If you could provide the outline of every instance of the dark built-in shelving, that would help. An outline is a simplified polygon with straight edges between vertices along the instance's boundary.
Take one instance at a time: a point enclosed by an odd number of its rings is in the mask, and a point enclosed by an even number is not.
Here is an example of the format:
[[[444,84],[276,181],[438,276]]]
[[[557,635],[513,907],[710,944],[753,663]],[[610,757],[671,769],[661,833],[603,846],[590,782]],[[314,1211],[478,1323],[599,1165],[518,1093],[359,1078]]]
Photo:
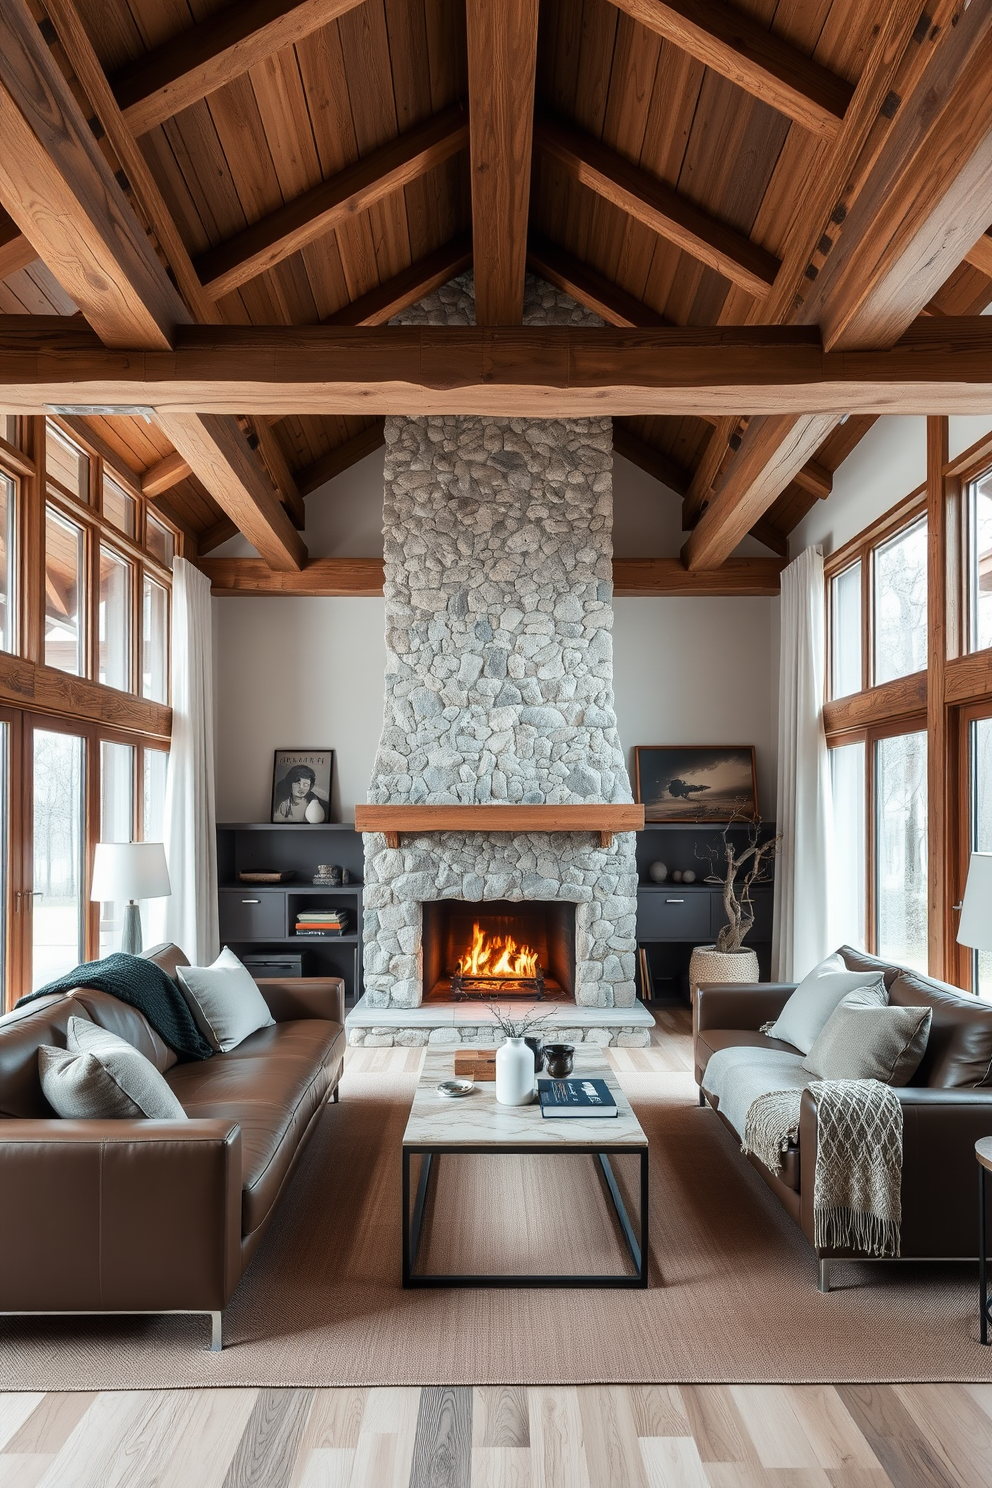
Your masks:
[[[353,1004],[362,993],[362,925],[364,856],[362,838],[350,823],[250,823],[223,823],[217,827],[220,937],[237,955],[301,955],[304,976],[335,976],[343,978],[347,1003]],[[292,932],[299,908],[347,909],[352,920],[347,934],[305,937]],[[311,882],[319,864],[334,864],[351,872],[351,884],[315,885]],[[248,871],[289,871],[295,875],[287,882],[269,885],[238,882],[238,873]]]

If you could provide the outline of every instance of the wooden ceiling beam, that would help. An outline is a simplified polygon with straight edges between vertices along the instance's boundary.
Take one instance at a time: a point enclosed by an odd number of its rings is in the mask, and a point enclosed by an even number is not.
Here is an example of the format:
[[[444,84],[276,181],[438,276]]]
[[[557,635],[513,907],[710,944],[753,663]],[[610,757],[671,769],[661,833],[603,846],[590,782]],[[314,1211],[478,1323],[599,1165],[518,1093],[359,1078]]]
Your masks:
[[[468,117],[462,105],[456,103],[440,114],[412,128],[197,258],[194,266],[208,296],[216,300],[247,283],[319,237],[325,235],[465,148],[468,143]]]
[[[242,558],[201,559],[199,566],[210,579],[214,596],[378,596],[383,591],[384,567],[382,558],[325,558],[311,560],[300,573],[273,572],[257,559]],[[749,557],[732,559],[713,572],[688,572],[676,558],[635,559],[615,558],[613,564],[614,593],[619,596],[640,597],[665,596],[777,596],[780,590],[780,575],[785,561],[780,558]]]
[[[59,317],[0,317],[0,408],[36,413],[55,403],[150,407],[159,415],[234,412],[356,415],[458,413],[545,417],[671,415],[696,417],[707,406],[716,414],[745,405],[755,409],[743,443],[760,415],[827,416],[839,423],[841,408],[890,413],[987,413],[992,407],[992,321],[985,316],[919,320],[891,350],[823,353],[815,327],[714,327],[637,330],[559,326],[500,328],[409,326],[370,328],[326,327],[179,326],[170,351],[107,348],[79,322]],[[789,478],[816,453],[812,447]]]
[[[67,58],[123,169],[134,198],[154,233],[189,310],[194,318],[202,323],[218,323],[219,315],[203,289],[170,211],[130,127],[124,118],[86,30],[74,0],[46,0],[46,7]]]
[[[38,255],[19,227],[7,213],[0,208],[0,279],[4,279],[26,267],[37,259]]]
[[[306,561],[307,551],[285,508],[281,505],[268,476],[254,457],[235,417],[205,413],[189,414],[159,414],[157,421],[172,444],[185,459],[216,502],[273,569],[300,569]]]
[[[832,472],[824,467],[816,458],[812,458],[797,472],[794,478],[795,482],[810,494],[819,499],[827,499],[832,492]]]
[[[480,326],[517,325],[522,321],[530,188],[538,32],[539,0],[466,0],[466,20],[469,89],[471,178],[476,322]]]
[[[780,266],[778,258],[667,185],[589,135],[580,132],[558,120],[540,116],[534,124],[534,145],[564,169],[570,178],[592,190],[619,209],[754,296],[763,300],[774,282]]]
[[[168,351],[179,328],[190,324],[192,313],[169,278],[102,153],[25,0],[5,0],[0,10],[0,198],[55,276],[106,346],[138,348],[138,355]],[[245,517],[255,535],[246,533],[264,555],[277,564],[300,566],[306,551],[233,417],[203,419],[196,412],[173,417],[169,422],[184,437],[172,441],[213,496],[234,518]],[[68,398],[53,401],[83,405],[93,401],[78,391]],[[58,11],[64,22],[69,13],[64,5]]]
[[[140,487],[142,494],[151,499],[159,496],[186,478],[191,474],[190,466],[177,451],[173,451],[145,471],[140,478]]]
[[[687,568],[705,570],[721,566],[813,454],[839,420],[835,414],[795,417],[785,415],[759,417],[750,421],[727,477],[708,508],[704,510],[683,549],[683,560]]]
[[[321,324],[333,326],[376,326],[384,324],[401,311],[472,266],[472,234],[466,231],[414,263],[324,319]]]
[[[965,256],[965,261],[992,279],[992,237],[987,230],[969,250]]]
[[[384,419],[378,418],[366,429],[345,442],[335,447],[299,474],[298,481],[301,491],[307,496],[367,456],[383,446],[385,442]]]
[[[992,94],[986,85],[992,65],[992,13],[985,7],[958,8],[949,1],[935,5],[927,28],[915,27],[884,68],[875,52],[867,69],[865,87],[851,109],[836,162],[821,174],[828,185],[836,181],[837,166],[846,166],[834,197],[816,199],[825,212],[817,245],[802,274],[804,286],[785,301],[786,284],[777,285],[764,311],[823,326],[825,346],[839,354],[895,344],[985,231],[992,213]],[[740,534],[761,517],[813,452],[813,441],[830,433],[814,405],[791,421],[755,418],[682,551],[689,567],[709,567],[731,554]],[[885,79],[891,84],[874,117],[865,117],[863,109]],[[892,43],[902,40],[911,12],[899,16]],[[887,411],[856,401],[845,412]],[[795,245],[786,252],[789,275],[796,269]],[[858,136],[862,147],[852,154]]]
[[[241,75],[266,58],[300,40],[359,5],[363,0],[262,0],[240,0],[172,38],[119,71],[112,80],[115,95],[132,131],[139,136]]]
[[[611,325],[630,328],[673,325],[671,321],[624,290],[567,251],[543,236],[532,232],[528,241],[527,263],[531,271],[569,295]]]
[[[612,0],[613,4],[641,24],[812,133],[828,140],[836,135],[855,88],[802,53],[783,38],[734,7],[717,0]]]
[[[677,496],[684,496],[691,480],[691,472],[667,455],[633,433],[621,421],[613,420],[613,450],[661,483]]]

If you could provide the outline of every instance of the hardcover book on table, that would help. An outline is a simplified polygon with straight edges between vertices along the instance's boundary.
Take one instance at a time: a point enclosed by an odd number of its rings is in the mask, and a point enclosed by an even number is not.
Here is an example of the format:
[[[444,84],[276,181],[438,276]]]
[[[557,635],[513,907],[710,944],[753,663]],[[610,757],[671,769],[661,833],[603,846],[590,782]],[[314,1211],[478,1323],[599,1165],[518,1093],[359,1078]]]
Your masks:
[[[564,1118],[615,1117],[619,1114],[617,1105],[605,1080],[597,1078],[571,1078],[562,1080],[541,1079],[537,1082],[542,1116],[551,1119]]]

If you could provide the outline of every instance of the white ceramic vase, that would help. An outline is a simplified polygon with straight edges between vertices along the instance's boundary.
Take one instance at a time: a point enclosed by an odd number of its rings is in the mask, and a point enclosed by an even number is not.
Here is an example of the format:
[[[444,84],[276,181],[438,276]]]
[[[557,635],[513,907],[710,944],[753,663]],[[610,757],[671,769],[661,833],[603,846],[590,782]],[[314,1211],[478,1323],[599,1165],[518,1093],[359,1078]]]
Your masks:
[[[757,955],[753,949],[746,948],[733,952],[720,952],[713,946],[700,946],[693,949],[689,969],[690,989],[701,983],[751,983],[759,981],[759,969]]]
[[[495,1063],[495,1094],[498,1103],[514,1106],[525,1105],[533,1100],[535,1085],[535,1068],[533,1052],[521,1037],[508,1039],[496,1050]]]

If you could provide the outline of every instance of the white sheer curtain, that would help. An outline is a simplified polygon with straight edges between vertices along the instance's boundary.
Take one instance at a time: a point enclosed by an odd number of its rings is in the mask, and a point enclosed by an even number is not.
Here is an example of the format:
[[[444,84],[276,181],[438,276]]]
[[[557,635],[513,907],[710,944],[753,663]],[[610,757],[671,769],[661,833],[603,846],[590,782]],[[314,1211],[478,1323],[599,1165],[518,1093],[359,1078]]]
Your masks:
[[[171,641],[171,667],[173,727],[166,788],[164,839],[173,895],[162,901],[162,938],[176,942],[195,965],[206,965],[217,957],[219,946],[215,813],[215,783],[212,636],[209,579],[186,561],[177,557],[173,566]]]
[[[829,832],[829,765],[822,723],[825,664],[825,599],[822,552],[809,547],[782,573],[778,753],[777,828],[784,835],[775,871],[774,899],[775,919],[772,974],[777,980],[799,980],[832,949],[828,942]]]

